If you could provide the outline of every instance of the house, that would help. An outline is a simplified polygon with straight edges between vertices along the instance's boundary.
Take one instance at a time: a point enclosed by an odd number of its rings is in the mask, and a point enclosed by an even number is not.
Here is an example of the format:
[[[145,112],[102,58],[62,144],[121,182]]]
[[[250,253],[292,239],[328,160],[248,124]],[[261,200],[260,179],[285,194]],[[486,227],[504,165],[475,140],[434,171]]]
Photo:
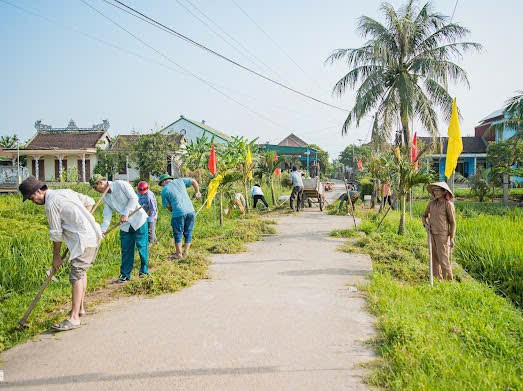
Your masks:
[[[466,178],[475,175],[478,167],[487,168],[486,156],[486,152],[488,144],[486,140],[481,137],[462,137],[463,147],[463,151],[459,157],[455,171]],[[446,154],[448,142],[448,137],[440,137],[434,139],[430,137],[418,137],[418,141],[426,145],[431,145],[432,153],[427,156],[427,162],[431,167],[434,172],[439,173],[440,180],[445,180],[445,172]]]
[[[277,144],[270,144],[268,143],[259,145],[260,148],[265,151],[274,151],[279,156],[286,156],[293,160],[299,161],[302,165],[306,167],[311,176],[316,176],[318,164],[318,151],[314,148],[308,146],[310,145],[297,136],[292,133]],[[281,165],[283,169],[290,169],[292,164],[291,162],[287,162]]]
[[[141,134],[132,134],[130,135],[120,135],[116,136],[111,145],[111,152],[118,153],[123,153],[126,155],[120,166],[118,173],[113,176],[114,181],[119,179],[132,181],[140,178],[140,171],[130,163],[128,154],[124,153],[128,151],[130,145],[136,141]],[[171,141],[178,147],[170,156],[166,156],[166,172],[170,173],[173,176],[180,176],[182,172],[181,167],[181,157],[185,153],[187,141],[187,139],[184,135],[178,134],[173,134]]]
[[[61,179],[87,182],[92,175],[97,162],[96,152],[98,148],[107,149],[110,145],[110,139],[108,133],[110,122],[106,120],[89,128],[79,128],[74,121],[70,120],[68,126],[64,128],[54,128],[39,121],[35,121],[36,134],[28,143],[24,149],[19,151],[21,156],[27,156],[28,175],[33,175],[43,181],[57,181]],[[3,150],[2,155],[12,158],[16,157],[17,150]]]
[[[159,131],[163,134],[178,134],[186,137],[188,143],[195,142],[197,138],[206,137],[209,139],[214,139],[214,143],[226,143],[231,140],[230,136],[209,126],[204,119],[200,122],[192,120],[182,115],[181,115],[179,119]]]
[[[456,169],[457,172],[467,178],[474,175],[479,167],[488,168],[488,164],[486,160],[488,144],[507,140],[516,134],[517,130],[506,122],[510,119],[503,109],[499,109],[480,120],[478,125],[474,129],[474,136],[470,137],[462,137],[463,147],[463,151],[459,157]],[[444,137],[437,138],[433,141],[431,137],[418,137],[418,140],[426,144],[433,144],[433,153],[427,156],[427,160],[435,172],[438,172],[441,180],[445,180],[445,167],[448,138]],[[513,180],[520,181],[521,178],[514,177]]]

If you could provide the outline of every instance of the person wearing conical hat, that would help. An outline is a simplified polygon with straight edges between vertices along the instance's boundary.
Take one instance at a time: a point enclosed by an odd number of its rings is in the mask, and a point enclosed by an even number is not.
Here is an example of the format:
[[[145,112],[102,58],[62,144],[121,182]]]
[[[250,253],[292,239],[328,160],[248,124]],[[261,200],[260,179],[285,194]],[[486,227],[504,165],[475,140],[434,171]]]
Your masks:
[[[437,182],[429,185],[427,190],[435,197],[427,206],[423,215],[422,221],[426,229],[430,231],[431,235],[432,251],[432,263],[433,275],[438,278],[452,281],[453,277],[451,267],[449,260],[449,249],[454,247],[454,241],[456,230],[455,208],[453,202],[453,194],[446,182]]]

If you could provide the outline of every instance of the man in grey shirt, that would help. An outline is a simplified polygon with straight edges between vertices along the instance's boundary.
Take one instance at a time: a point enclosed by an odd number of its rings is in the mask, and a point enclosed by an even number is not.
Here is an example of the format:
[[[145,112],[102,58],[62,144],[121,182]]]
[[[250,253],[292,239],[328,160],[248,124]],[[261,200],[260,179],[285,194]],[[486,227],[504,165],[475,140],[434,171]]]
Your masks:
[[[291,211],[294,211],[293,205],[296,198],[296,210],[298,213],[303,202],[303,193],[304,187],[301,173],[298,172],[296,166],[292,166],[292,171],[290,175],[290,180],[292,181],[293,189],[290,198],[290,207]]]

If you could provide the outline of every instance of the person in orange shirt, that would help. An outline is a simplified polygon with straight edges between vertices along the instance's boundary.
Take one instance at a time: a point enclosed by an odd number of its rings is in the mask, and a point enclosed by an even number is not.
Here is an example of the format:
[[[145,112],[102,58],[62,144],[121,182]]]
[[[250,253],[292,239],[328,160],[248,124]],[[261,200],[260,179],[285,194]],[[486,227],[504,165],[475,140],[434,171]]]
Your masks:
[[[454,241],[456,230],[455,208],[452,201],[453,197],[453,193],[445,182],[438,182],[428,185],[428,191],[435,197],[427,206],[422,218],[422,222],[431,235],[432,255],[432,265],[433,275],[441,279],[452,280],[453,276],[449,259],[449,254],[450,248],[454,247]]]

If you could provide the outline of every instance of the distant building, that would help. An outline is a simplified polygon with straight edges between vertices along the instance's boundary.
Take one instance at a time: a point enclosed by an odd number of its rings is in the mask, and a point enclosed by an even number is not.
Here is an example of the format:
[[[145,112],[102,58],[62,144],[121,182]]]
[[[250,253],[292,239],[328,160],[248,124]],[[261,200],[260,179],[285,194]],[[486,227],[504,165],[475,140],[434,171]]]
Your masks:
[[[27,156],[27,166],[29,175],[33,175],[43,181],[58,181],[65,176],[66,180],[74,174],[79,182],[87,182],[92,175],[97,162],[96,152],[98,148],[109,149],[110,141],[108,131],[110,123],[106,120],[89,128],[79,128],[74,121],[70,120],[68,126],[64,128],[54,128],[39,121],[35,123],[36,134],[20,152],[20,156]],[[16,157],[16,150],[3,150],[1,155]]]
[[[467,178],[474,175],[479,167],[484,168],[488,168],[488,164],[486,159],[488,143],[497,143],[508,139],[515,135],[517,130],[513,127],[507,124],[508,115],[504,114],[504,110],[500,109],[493,112],[484,118],[480,120],[478,125],[474,129],[474,136],[470,137],[462,137],[463,145],[463,151],[459,157],[455,171]],[[433,144],[432,153],[428,155],[427,160],[435,172],[439,173],[440,180],[445,180],[445,168],[448,137],[441,137],[434,139],[427,137],[419,137],[417,138],[425,144]],[[515,177],[513,179],[517,181],[522,179]]]
[[[318,174],[318,150],[308,146],[310,145],[294,134],[292,132],[290,135],[284,138],[281,142],[276,145],[267,143],[259,145],[264,151],[274,151],[279,156],[287,157],[288,162],[282,163],[282,169],[290,169],[294,161],[299,162],[302,166],[306,168],[312,178]]]
[[[309,144],[304,141],[293,133],[292,133],[277,144],[280,146],[297,147],[307,147]]]
[[[192,120],[181,115],[180,118],[164,128],[160,130],[160,133],[165,134],[178,134],[186,137],[188,143],[197,141],[195,140],[205,135],[209,140],[213,138],[215,143],[225,143],[231,140],[230,136],[209,126],[204,119],[200,122]]]

